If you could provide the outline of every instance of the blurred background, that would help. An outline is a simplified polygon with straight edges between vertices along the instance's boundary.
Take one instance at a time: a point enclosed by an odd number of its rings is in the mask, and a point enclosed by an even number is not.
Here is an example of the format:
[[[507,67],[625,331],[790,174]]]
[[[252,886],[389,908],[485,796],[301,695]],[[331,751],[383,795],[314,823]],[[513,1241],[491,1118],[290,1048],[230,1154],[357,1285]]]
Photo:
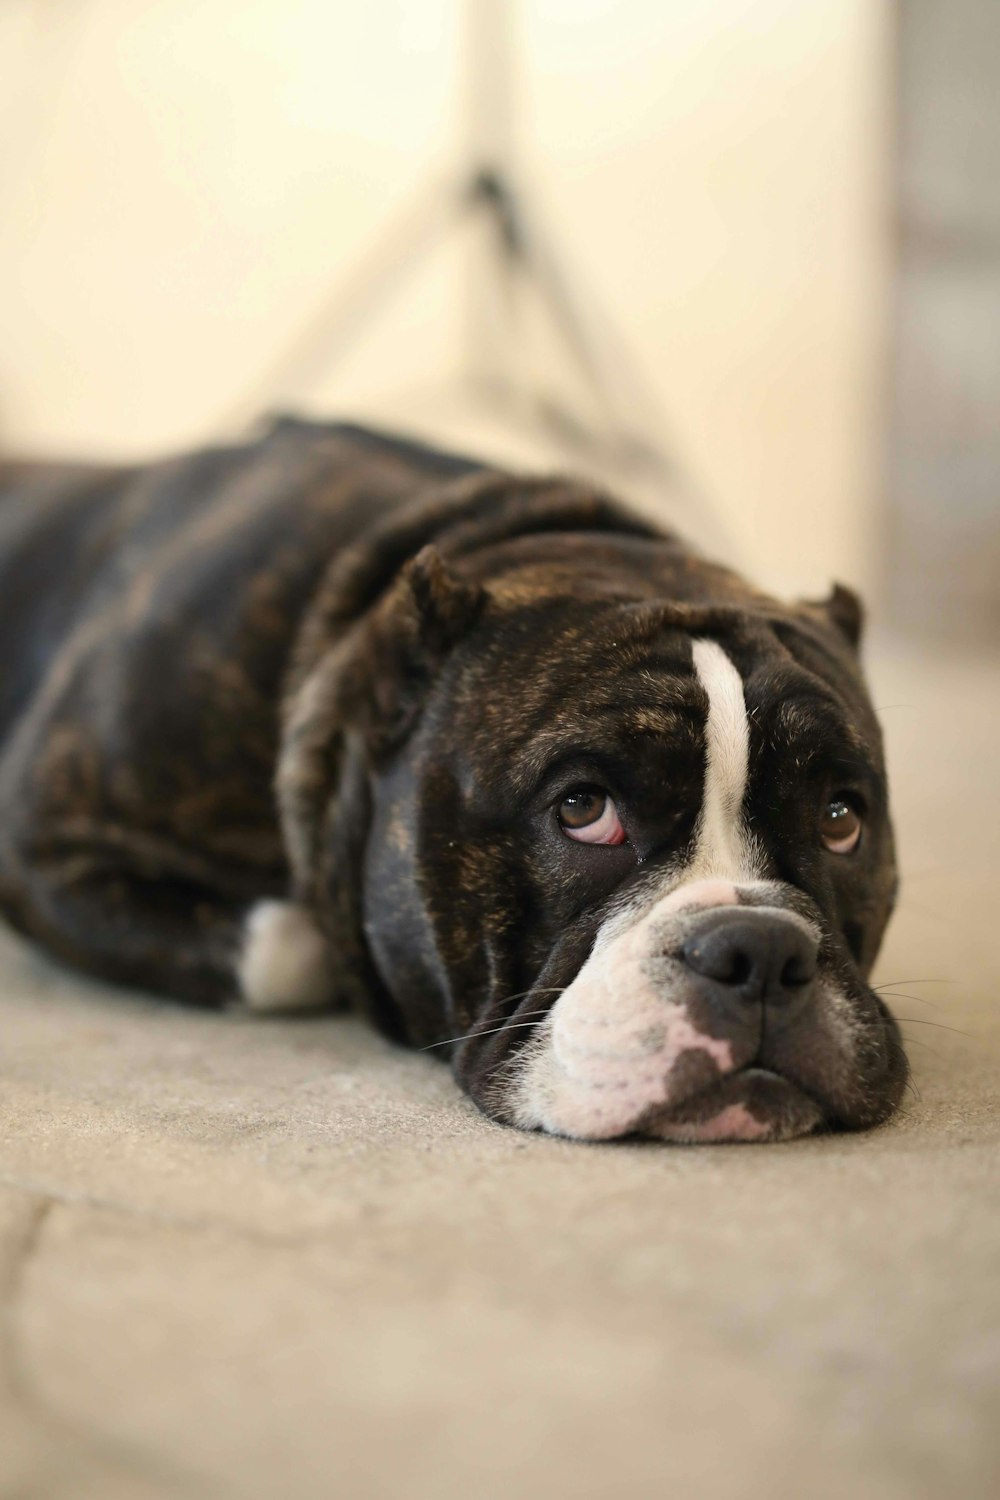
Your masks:
[[[1000,5],[988,0],[796,0],[396,0],[0,0],[0,442],[7,451],[133,457],[228,436],[273,407],[375,419],[515,461],[595,469],[779,591],[821,591],[834,575],[861,588],[882,618],[929,636],[989,638],[1000,628],[1000,172]],[[479,167],[499,169],[549,256],[549,293],[510,301],[482,213],[462,212],[458,193]],[[585,342],[606,389],[672,466],[670,478],[597,442],[608,414],[586,380]],[[568,298],[585,334],[575,349],[552,325],[552,299]],[[575,440],[536,419],[546,403],[575,414]]]

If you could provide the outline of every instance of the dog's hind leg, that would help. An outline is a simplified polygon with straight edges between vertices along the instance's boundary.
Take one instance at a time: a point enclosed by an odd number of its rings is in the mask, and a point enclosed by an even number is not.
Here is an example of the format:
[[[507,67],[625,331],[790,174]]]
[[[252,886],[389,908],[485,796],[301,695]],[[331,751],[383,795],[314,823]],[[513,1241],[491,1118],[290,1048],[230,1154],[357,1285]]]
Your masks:
[[[229,891],[198,858],[133,833],[105,828],[86,837],[78,830],[49,830],[28,849],[3,848],[0,905],[13,925],[73,965],[114,982],[165,993],[189,1002],[217,1005],[240,999],[255,1010],[292,1010],[332,1003],[332,973],[325,941],[302,907]]]

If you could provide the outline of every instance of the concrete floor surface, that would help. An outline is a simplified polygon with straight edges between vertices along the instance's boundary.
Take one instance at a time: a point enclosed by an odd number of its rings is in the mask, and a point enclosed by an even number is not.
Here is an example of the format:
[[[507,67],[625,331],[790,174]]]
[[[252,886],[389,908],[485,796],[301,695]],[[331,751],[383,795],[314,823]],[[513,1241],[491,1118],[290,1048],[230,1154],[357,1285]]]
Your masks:
[[[916,1085],[899,1120],[878,1133],[761,1147],[585,1146],[502,1130],[477,1115],[433,1058],[399,1052],[352,1019],[270,1020],[186,1010],[75,979],[5,932],[0,937],[0,1491],[5,1500],[170,1500],[174,1497],[316,1500],[662,1497],[981,1497],[1000,1493],[1000,924],[999,664],[882,645],[874,659],[875,694],[889,737],[906,885],[879,970],[910,1038]]]

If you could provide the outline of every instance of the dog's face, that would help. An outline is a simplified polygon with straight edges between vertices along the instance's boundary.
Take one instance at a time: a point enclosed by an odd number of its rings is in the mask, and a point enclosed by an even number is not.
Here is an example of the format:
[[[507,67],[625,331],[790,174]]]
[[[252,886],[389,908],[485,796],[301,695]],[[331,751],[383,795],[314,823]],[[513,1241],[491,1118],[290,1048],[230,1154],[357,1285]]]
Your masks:
[[[752,609],[671,608],[648,601],[550,593],[523,580],[496,591],[430,682],[415,727],[376,767],[362,881],[363,925],[373,962],[416,1045],[450,1045],[457,1075],[482,1108],[502,1121],[586,1140],[638,1135],[688,1141],[784,1139],[822,1126],[858,1129],[893,1112],[905,1084],[906,1065],[895,1022],[866,981],[892,906],[895,876],[880,735],[849,645],[815,609],[769,619]]]
[[[870,1127],[894,1112],[908,1074],[895,1020],[867,982],[894,899],[895,870],[880,733],[857,662],[857,602],[839,589],[825,605],[782,606],[575,484],[507,496],[503,476],[485,481],[478,514],[448,536],[450,565],[429,548],[395,572],[440,520],[432,508],[346,558],[306,638],[287,701],[278,789],[297,898],[320,916],[349,994],[416,1046],[448,1048],[458,1080],[488,1114],[508,1123],[583,1139],[778,1140],[816,1129]]]

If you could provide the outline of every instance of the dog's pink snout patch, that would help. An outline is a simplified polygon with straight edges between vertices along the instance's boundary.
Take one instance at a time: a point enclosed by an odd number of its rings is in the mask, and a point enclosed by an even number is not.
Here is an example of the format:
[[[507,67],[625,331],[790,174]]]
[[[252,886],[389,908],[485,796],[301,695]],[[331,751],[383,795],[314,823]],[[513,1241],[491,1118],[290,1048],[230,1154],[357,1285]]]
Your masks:
[[[654,1133],[661,1139],[690,1143],[757,1142],[770,1134],[770,1126],[756,1119],[743,1104],[732,1104],[725,1107],[717,1114],[703,1121],[669,1123],[659,1126]]]
[[[610,1138],[625,1133],[649,1110],[669,1105],[678,1062],[687,1055],[701,1054],[720,1075],[732,1071],[734,1064],[731,1042],[709,1035],[694,1025],[684,1005],[670,999],[647,974],[646,962],[656,949],[656,928],[666,909],[737,904],[736,887],[725,881],[702,881],[677,890],[625,933],[611,939],[594,954],[578,980],[566,991],[552,1012],[549,1038],[554,1068],[549,1078],[547,1106],[548,1128],[587,1138]]]

